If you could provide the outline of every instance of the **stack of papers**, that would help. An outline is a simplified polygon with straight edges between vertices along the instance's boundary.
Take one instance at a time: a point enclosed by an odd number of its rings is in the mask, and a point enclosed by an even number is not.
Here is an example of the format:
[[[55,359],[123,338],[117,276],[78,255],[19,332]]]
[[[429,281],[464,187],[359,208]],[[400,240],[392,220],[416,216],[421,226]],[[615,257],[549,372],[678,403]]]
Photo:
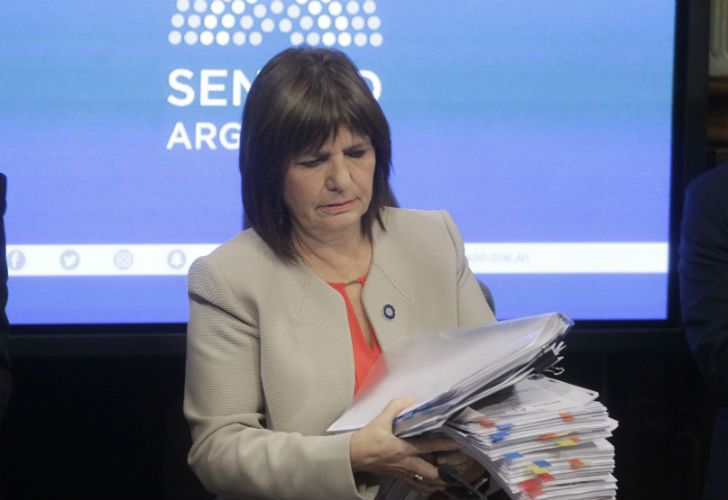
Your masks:
[[[425,434],[444,434],[464,445],[464,451],[480,462],[510,497],[516,499],[610,500],[616,497],[616,480],[612,474],[614,467],[614,449],[607,440],[618,423],[609,417],[605,407],[596,400],[596,392],[539,375],[562,359],[563,338],[574,323],[562,313],[552,313],[409,339],[384,354],[370,372],[353,405],[329,427],[328,432],[344,432],[360,429],[376,418],[391,400],[411,396],[416,401],[393,421],[394,434],[402,438]],[[385,498],[403,498],[400,490],[408,492],[408,486],[396,482],[381,485]]]
[[[465,445],[465,451],[482,463],[512,499],[616,499],[616,480],[612,475],[614,467],[614,448],[607,440],[618,423],[609,417],[605,407],[595,401],[598,393],[543,376],[532,376],[466,409],[448,421],[440,430]]]
[[[562,313],[552,313],[424,336],[414,337],[396,346],[381,357],[372,369],[354,403],[340,418],[329,427],[328,432],[343,432],[355,430],[365,426],[377,416],[391,400],[411,396],[416,402],[395,419],[394,432],[401,437],[413,436],[439,428],[454,414],[486,396],[511,386],[533,373],[542,371],[561,360],[560,352],[564,347],[563,338],[574,323]]]

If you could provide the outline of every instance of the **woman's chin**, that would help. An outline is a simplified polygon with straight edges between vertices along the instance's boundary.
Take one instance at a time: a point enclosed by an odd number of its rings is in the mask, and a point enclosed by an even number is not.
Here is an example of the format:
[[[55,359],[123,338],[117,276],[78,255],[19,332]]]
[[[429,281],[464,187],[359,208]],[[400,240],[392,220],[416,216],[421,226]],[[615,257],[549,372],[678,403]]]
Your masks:
[[[355,211],[348,211],[334,214],[328,214],[328,213],[321,217],[316,225],[318,232],[327,233],[334,235],[346,234],[348,231],[353,233],[359,230],[361,226],[361,214]]]

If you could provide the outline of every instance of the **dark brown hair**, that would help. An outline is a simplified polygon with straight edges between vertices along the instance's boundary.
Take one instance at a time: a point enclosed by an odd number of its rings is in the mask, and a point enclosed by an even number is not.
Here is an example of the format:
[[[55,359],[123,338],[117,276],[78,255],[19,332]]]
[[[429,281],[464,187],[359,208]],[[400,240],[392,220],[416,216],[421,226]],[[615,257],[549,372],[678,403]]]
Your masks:
[[[380,213],[383,206],[393,203],[389,182],[391,159],[391,146],[389,126],[381,108],[353,62],[342,52],[330,49],[299,47],[285,50],[274,57],[264,66],[250,88],[243,111],[239,164],[242,180],[242,196],[245,215],[244,226],[253,228],[280,258],[291,261],[297,257],[292,238],[292,221],[283,200],[283,184],[290,160],[303,152],[318,149],[343,126],[370,139],[375,152],[376,161],[371,202],[361,221],[362,233],[370,236],[375,219],[384,228]]]

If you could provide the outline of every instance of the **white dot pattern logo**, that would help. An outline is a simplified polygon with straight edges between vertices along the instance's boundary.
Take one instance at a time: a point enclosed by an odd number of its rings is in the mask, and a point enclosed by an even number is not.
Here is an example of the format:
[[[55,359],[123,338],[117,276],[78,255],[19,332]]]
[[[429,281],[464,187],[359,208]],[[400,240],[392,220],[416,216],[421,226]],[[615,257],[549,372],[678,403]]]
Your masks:
[[[379,47],[385,42],[381,32],[382,22],[377,13],[377,2],[372,0],[175,0],[175,10],[170,19],[171,28],[168,34],[168,40],[171,45],[181,45],[226,46],[261,45],[267,35],[284,34],[293,46],[301,44],[348,47],[352,45],[359,47]]]
[[[257,32],[252,32],[249,37],[249,39],[250,43],[254,46],[260,45],[262,41],[262,37],[261,33]]]
[[[336,42],[336,36],[331,32],[325,32],[322,37],[322,41],[325,46],[329,47],[333,46]]]
[[[341,3],[337,1],[336,1],[329,4],[328,9],[329,13],[333,16],[339,16],[342,12],[343,9]]]
[[[330,17],[326,15],[322,15],[318,17],[318,25],[320,29],[325,30],[329,29],[332,23]]]
[[[254,25],[254,19],[250,16],[247,15],[240,18],[240,27],[246,30],[250,30]]]
[[[224,13],[225,9],[225,5],[223,1],[221,0],[215,0],[211,5],[211,11],[218,16]]]
[[[309,13],[315,16],[320,14],[322,10],[322,6],[320,2],[316,1],[312,1],[308,6]]]
[[[261,27],[264,32],[271,32],[274,30],[275,24],[273,20],[271,19],[264,19],[261,23]]]
[[[222,20],[221,22],[222,26],[226,28],[226,29],[230,29],[234,27],[235,25],[235,18],[236,17],[231,14],[226,14],[222,16]]]
[[[319,44],[321,40],[321,38],[317,32],[311,32],[306,36],[306,40],[308,44],[314,46]]]
[[[182,36],[180,32],[178,31],[171,31],[168,36],[168,39],[171,44],[176,45],[180,44],[182,40]]]
[[[204,13],[207,8],[207,3],[203,0],[196,0],[194,3],[194,10],[198,12],[199,13]]]
[[[196,44],[198,40],[198,36],[196,32],[192,31],[189,31],[185,33],[184,38],[185,43],[189,45],[194,45]]]
[[[309,16],[305,16],[301,18],[300,23],[300,27],[304,30],[310,30],[313,26],[313,19]]]
[[[214,29],[217,25],[217,17],[213,15],[206,15],[204,19],[204,24],[207,29]]]
[[[201,35],[200,36],[200,41],[203,45],[208,46],[212,44],[214,40],[214,35],[209,31],[203,31]]]
[[[294,19],[298,18],[300,15],[300,8],[299,6],[294,4],[288,7],[287,14],[289,18]]]
[[[284,33],[289,33],[292,29],[293,25],[291,20],[286,18],[287,19],[282,19],[279,23],[279,30]]]
[[[227,45],[230,41],[230,36],[228,32],[226,31],[219,31],[216,36],[216,40],[219,45],[223,46]]]
[[[195,14],[188,16],[187,21],[189,27],[193,29],[196,29],[200,27],[201,23],[201,19],[199,15]]]

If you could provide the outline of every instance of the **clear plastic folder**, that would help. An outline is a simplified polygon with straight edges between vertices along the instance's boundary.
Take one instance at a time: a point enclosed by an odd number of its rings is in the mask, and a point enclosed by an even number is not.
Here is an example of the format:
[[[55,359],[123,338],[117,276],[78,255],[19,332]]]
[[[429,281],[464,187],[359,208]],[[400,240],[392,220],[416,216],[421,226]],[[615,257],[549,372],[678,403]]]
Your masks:
[[[328,432],[343,432],[359,429],[375,418],[391,400],[410,396],[416,402],[395,419],[395,433],[403,438],[439,428],[453,414],[488,395],[513,385],[535,371],[540,371],[561,360],[560,351],[564,348],[563,338],[574,323],[561,312],[541,315],[504,321],[477,327],[460,329],[410,338],[396,346],[380,358],[351,407],[329,427]]]

